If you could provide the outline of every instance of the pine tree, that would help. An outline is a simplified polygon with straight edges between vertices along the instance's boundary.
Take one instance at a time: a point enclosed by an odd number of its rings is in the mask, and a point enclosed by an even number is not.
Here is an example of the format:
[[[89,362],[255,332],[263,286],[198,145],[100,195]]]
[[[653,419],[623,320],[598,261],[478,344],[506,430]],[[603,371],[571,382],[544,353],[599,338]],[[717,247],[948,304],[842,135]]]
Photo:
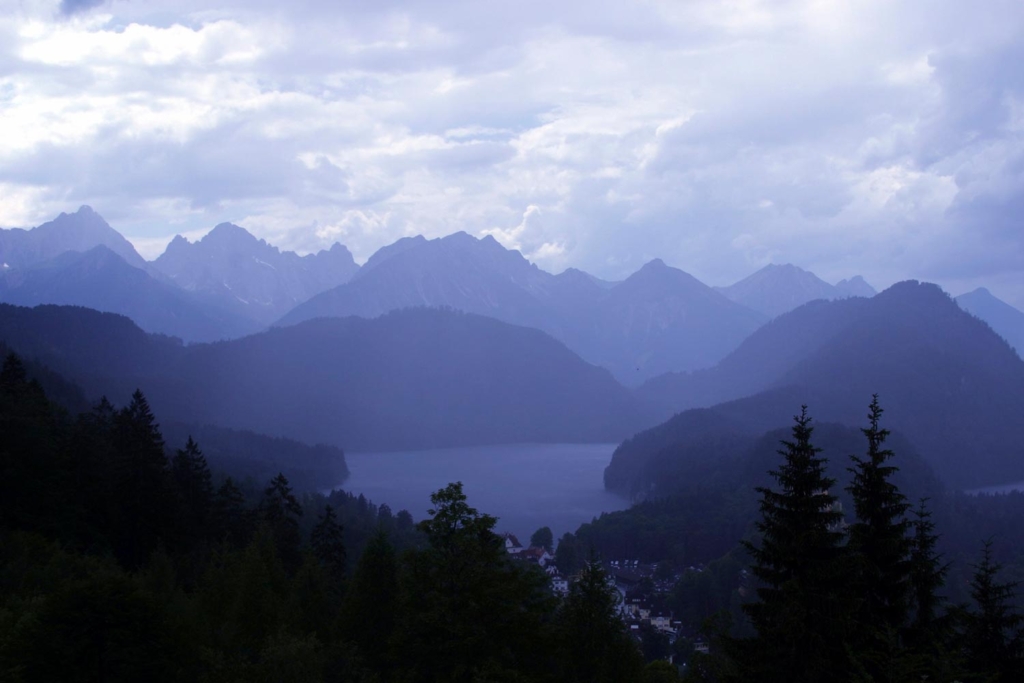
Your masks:
[[[209,534],[213,500],[212,476],[206,460],[195,441],[189,436],[184,448],[177,450],[171,461],[171,472],[178,499],[178,510],[177,517],[182,528],[183,540],[190,545]]]
[[[578,580],[571,585],[570,590],[556,617],[559,640],[560,665],[559,680],[583,683],[611,682],[640,679],[644,659],[635,643],[625,630],[624,624],[617,612],[618,596],[601,564],[593,555],[581,570]]]
[[[533,547],[539,547],[543,548],[550,553],[553,551],[553,534],[550,527],[545,526],[538,529],[533,534],[530,539],[530,545]]]
[[[1024,679],[1024,650],[1024,635],[1021,628],[1024,623],[1024,616],[1015,612],[1012,606],[1016,586],[1016,582],[1000,582],[997,578],[1003,566],[992,559],[992,539],[987,539],[984,544],[980,563],[972,566],[975,570],[971,583],[971,595],[976,607],[975,611],[962,610],[960,617],[963,625],[962,640],[967,666],[971,672],[987,676],[993,681],[1018,681]]]
[[[394,549],[384,532],[378,532],[367,544],[357,564],[341,610],[342,632],[348,640],[355,644],[362,658],[371,669],[385,680],[391,667],[392,657],[391,648],[397,614],[398,586],[398,565]]]
[[[935,549],[939,536],[934,532],[936,524],[931,520],[932,512],[926,507],[927,499],[921,499],[918,506],[913,512],[910,563],[910,581],[912,601],[912,613],[910,631],[913,640],[924,641],[933,640],[938,632],[942,630],[944,621],[940,617],[939,611],[946,599],[937,592],[944,586],[950,564],[942,562]]]
[[[138,567],[161,540],[166,538],[173,519],[172,502],[169,489],[168,466],[163,439],[147,401],[141,391],[136,390],[129,405],[117,413],[114,420],[114,492],[120,507],[116,519],[119,530],[116,550],[119,558],[130,568]]]
[[[214,495],[213,504],[213,523],[214,537],[237,548],[245,547],[249,543],[252,533],[254,524],[253,513],[246,509],[244,495],[232,479],[228,476]]]
[[[259,511],[262,521],[268,525],[272,531],[281,561],[289,572],[295,571],[301,563],[301,539],[297,520],[303,513],[301,506],[293,493],[289,483],[284,474],[280,473],[269,483],[259,507]]]
[[[868,670],[875,680],[892,680],[900,675],[901,632],[908,619],[910,596],[910,564],[911,540],[908,535],[910,523],[904,516],[909,506],[905,497],[890,480],[897,468],[887,463],[895,454],[883,446],[890,432],[879,427],[882,409],[875,394],[869,408],[869,426],[861,430],[868,442],[867,457],[850,456],[855,465],[848,470],[854,475],[848,490],[852,496],[857,521],[849,527],[849,548],[857,573],[852,587],[862,600],[857,611],[858,631],[861,641],[858,645]]]
[[[842,513],[836,510],[836,497],[829,492],[835,481],[824,473],[826,460],[818,455],[822,451],[810,443],[813,430],[805,405],[792,428],[792,440],[783,441],[783,465],[770,473],[779,485],[778,491],[759,486],[761,520],[755,524],[761,536],[761,544],[743,543],[754,560],[751,570],[761,585],[757,589],[758,601],[743,606],[758,634],[753,639],[730,642],[744,681],[804,681],[843,680],[851,667],[846,647],[850,629],[849,587],[843,565]]]
[[[328,578],[334,588],[340,591],[347,569],[347,556],[343,538],[343,527],[338,521],[332,506],[326,504],[324,512],[318,520],[311,533],[310,542],[314,555],[327,572]]]
[[[904,643],[907,649],[908,664],[917,679],[932,680],[953,680],[954,658],[950,653],[952,626],[949,613],[940,613],[946,598],[938,593],[943,586],[951,563],[943,563],[935,549],[938,537],[925,499],[921,499],[917,508],[912,511],[909,566],[910,606],[909,624],[906,629]]]
[[[551,599],[545,574],[527,565],[513,564],[493,528],[497,519],[470,507],[458,481],[431,495],[430,517],[417,525],[428,541],[428,547],[409,556],[401,588],[402,595],[397,645],[414,680],[469,681],[485,677],[506,677],[512,669],[522,672],[540,669],[539,654],[544,648],[541,637],[543,619],[549,614]]]

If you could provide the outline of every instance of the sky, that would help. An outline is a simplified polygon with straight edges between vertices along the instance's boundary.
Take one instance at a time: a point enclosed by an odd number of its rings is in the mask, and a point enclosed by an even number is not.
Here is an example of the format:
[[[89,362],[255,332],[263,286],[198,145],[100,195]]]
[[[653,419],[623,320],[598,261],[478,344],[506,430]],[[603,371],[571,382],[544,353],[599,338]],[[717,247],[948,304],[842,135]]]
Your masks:
[[[0,227],[30,227],[88,203],[151,259],[179,232],[194,240],[222,221],[234,222],[281,248],[310,253],[340,240],[362,262],[378,248],[408,235],[489,234],[552,273],[573,267],[618,280],[656,257],[715,286],[732,283],[769,263],[795,263],[832,282],[861,273],[879,289],[907,277],[937,282],[955,295],[982,285],[1021,309],[1024,301],[1024,2],[944,0],[729,0],[500,2],[249,0],[0,0]]]

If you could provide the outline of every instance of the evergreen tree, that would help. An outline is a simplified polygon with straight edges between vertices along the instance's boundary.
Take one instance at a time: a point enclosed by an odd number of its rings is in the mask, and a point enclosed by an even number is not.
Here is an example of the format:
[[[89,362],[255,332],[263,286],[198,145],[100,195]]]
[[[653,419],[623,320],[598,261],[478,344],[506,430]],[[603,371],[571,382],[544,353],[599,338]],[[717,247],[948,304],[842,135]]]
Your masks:
[[[935,550],[938,537],[925,499],[921,499],[917,508],[912,511],[909,567],[910,601],[910,615],[905,640],[910,669],[916,678],[928,680],[954,680],[955,661],[950,652],[951,620],[949,614],[940,613],[946,598],[938,593],[943,586],[950,564],[944,563]]]
[[[861,430],[868,442],[867,457],[850,456],[855,465],[849,469],[853,476],[849,491],[852,497],[857,521],[849,527],[849,549],[856,566],[856,577],[852,588],[862,598],[857,613],[859,641],[858,648],[869,672],[876,681],[892,680],[900,675],[901,631],[907,622],[910,602],[910,561],[911,541],[907,534],[911,523],[904,517],[909,505],[891,479],[897,468],[887,463],[895,454],[883,446],[890,432],[878,426],[883,410],[875,394],[869,408],[869,426]]]
[[[391,668],[392,654],[391,650],[396,618],[398,595],[398,566],[395,552],[385,533],[380,531],[370,540],[356,566],[341,609],[342,632],[346,639],[354,643],[363,660],[370,669],[386,680]]]
[[[546,666],[542,624],[552,602],[545,574],[533,567],[510,561],[499,536],[492,531],[497,518],[479,512],[467,504],[460,481],[431,494],[430,517],[417,525],[428,541],[428,547],[409,556],[402,586],[402,618],[396,644],[413,681],[469,681],[485,677],[505,677],[512,671],[540,671]]]
[[[270,527],[282,562],[289,572],[295,571],[301,563],[301,537],[299,531],[298,519],[303,513],[301,506],[293,493],[289,483],[283,473],[278,473],[265,490],[259,509],[261,520]]]
[[[618,594],[600,563],[592,556],[581,571],[578,580],[571,585],[569,593],[559,610],[556,619],[559,638],[560,666],[558,680],[582,683],[598,683],[637,680],[642,676],[643,657],[618,614]]]
[[[1024,635],[1021,628],[1024,618],[1012,608],[1017,583],[997,581],[1003,566],[992,559],[992,540],[988,539],[984,543],[980,564],[972,565],[975,571],[971,583],[971,596],[977,608],[973,611],[963,610],[960,617],[963,625],[962,640],[968,670],[996,681],[1019,681],[1024,679],[1024,650]]]
[[[114,420],[114,492],[120,507],[115,519],[118,529],[116,550],[119,558],[130,568],[139,567],[161,540],[166,539],[173,517],[168,480],[168,465],[163,439],[147,401],[141,391],[136,390],[129,405],[117,413]]]
[[[939,612],[946,599],[937,593],[945,583],[950,564],[943,563],[935,548],[939,537],[935,532],[935,525],[931,518],[932,514],[926,505],[926,499],[921,499],[918,506],[913,512],[910,563],[910,579],[912,602],[912,614],[909,632],[911,639],[920,642],[932,641],[942,631],[944,622]]]
[[[248,544],[253,530],[253,515],[245,506],[245,497],[232,478],[228,477],[217,490],[213,500],[213,525],[216,538],[225,542],[237,548],[242,548]]]
[[[29,380],[23,363],[17,355],[9,353],[0,370],[0,529],[39,529],[56,526],[58,522],[53,515],[56,499],[67,486],[62,485],[58,460],[61,448],[54,411],[37,383]]]
[[[759,486],[761,520],[755,524],[761,536],[761,545],[743,542],[753,559],[751,570],[760,583],[757,589],[758,601],[743,606],[758,634],[752,639],[730,642],[744,681],[814,681],[846,679],[852,665],[846,652],[850,625],[849,587],[843,567],[842,513],[836,510],[836,497],[829,492],[835,481],[824,473],[826,460],[818,455],[821,450],[810,443],[813,430],[805,405],[792,428],[792,440],[782,442],[784,463],[770,474],[778,483],[779,491]]]
[[[189,546],[211,533],[209,526],[212,514],[213,498],[212,476],[206,460],[195,441],[189,436],[184,449],[178,449],[171,461],[171,472],[178,500],[178,509],[177,516],[181,529],[182,540]]]
[[[315,556],[327,573],[328,579],[333,587],[340,592],[347,568],[347,556],[343,538],[343,526],[338,522],[333,506],[326,505],[323,513],[311,532],[310,543]]]
[[[585,564],[586,555],[579,540],[574,534],[567,532],[560,539],[555,552],[555,563],[560,572],[567,577],[575,574],[582,569]]]
[[[544,526],[534,532],[530,539],[530,545],[533,547],[539,547],[543,548],[550,553],[553,551],[553,534],[550,527]]]

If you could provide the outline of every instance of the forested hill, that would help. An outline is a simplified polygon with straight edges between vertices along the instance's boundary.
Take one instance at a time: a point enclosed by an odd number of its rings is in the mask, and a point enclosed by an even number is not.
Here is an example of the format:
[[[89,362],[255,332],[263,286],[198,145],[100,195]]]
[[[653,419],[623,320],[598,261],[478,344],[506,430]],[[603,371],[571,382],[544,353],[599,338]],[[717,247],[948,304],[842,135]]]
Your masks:
[[[624,494],[647,495],[649,499],[629,509],[602,516],[601,520],[585,526],[576,534],[584,546],[593,545],[608,557],[638,557],[650,562],[668,558],[681,567],[707,563],[728,552],[749,533],[758,511],[755,488],[773,484],[769,472],[778,466],[780,441],[789,437],[790,430],[784,426],[758,433],[718,412],[689,411],[684,419],[673,425],[674,433],[667,429],[652,430],[622,448],[645,446],[653,452],[646,460],[617,458],[606,471],[606,480]],[[852,515],[852,502],[849,494],[851,455],[860,455],[864,449],[864,437],[859,428],[815,421],[814,442],[828,462],[827,471],[837,481],[832,491]],[[885,445],[897,454],[892,463],[899,468],[892,480],[910,500],[944,499],[944,486],[908,440],[902,434],[892,434]],[[670,446],[659,450],[654,441],[660,438]]]
[[[713,409],[718,419],[728,419],[756,433],[785,425],[806,402],[819,420],[859,426],[871,394],[880,393],[891,429],[902,432],[949,486],[960,488],[1024,480],[1024,421],[1019,418],[1024,401],[1024,362],[986,324],[962,310],[937,286],[905,281],[869,300],[814,302],[781,317],[753,335],[737,351],[710,372],[666,379],[658,386],[648,385],[645,395],[650,399],[674,400],[686,407],[726,400],[730,389],[744,398]],[[644,471],[642,463],[657,453],[695,439],[700,414],[683,413],[648,434],[638,436],[617,450],[608,485],[620,491],[651,485],[617,473]]]
[[[902,432],[950,487],[968,487],[1024,480],[1024,423],[1019,416],[1024,400],[1024,361],[986,325],[957,306],[938,286],[907,282],[895,286],[874,298],[810,303],[764,327],[712,371],[648,386],[646,396],[673,397],[685,406],[724,399],[730,391],[750,396],[719,405],[711,412],[683,412],[664,425],[621,445],[608,472],[608,486],[617,490],[638,490],[650,484],[643,462],[655,457],[669,457],[709,426],[722,420],[754,433],[785,425],[805,402],[819,420],[858,426],[863,418],[863,408],[873,392],[881,394],[892,429]],[[673,392],[664,391],[674,382]]]
[[[604,474],[607,489],[636,498],[661,498],[695,490],[722,488],[747,496],[756,487],[764,484],[780,439],[785,435],[786,425],[800,409],[800,400],[807,399],[811,406],[823,404],[801,388],[796,387],[764,393],[758,396],[706,409],[689,410],[654,428],[638,433],[619,446]],[[932,467],[905,434],[897,431],[891,439],[891,447],[899,452],[900,484],[913,498],[936,495],[944,489]],[[849,455],[862,449],[858,418],[852,417],[848,425],[832,421],[821,421],[818,431],[818,443],[834,466],[834,474],[844,481]],[[898,410],[886,409],[887,417]]]
[[[157,279],[151,272],[133,265],[104,245],[99,245],[83,253],[72,251],[31,267],[0,273],[0,299],[7,303],[26,306],[42,304],[78,305],[127,316],[146,331],[177,336],[190,341],[210,341],[237,337],[257,331],[261,326],[215,301],[205,300],[196,293]]]
[[[587,364],[547,334],[474,315],[439,310],[417,309],[396,312],[376,319],[319,319],[229,342],[183,346],[170,339],[145,334],[126,319],[80,309],[50,306],[33,309],[0,306],[0,338],[26,357],[37,357],[77,382],[92,398],[103,392],[122,404],[136,387],[144,387],[153,409],[169,421],[210,424],[294,438],[307,443],[331,443],[351,450],[402,449],[512,442],[587,442],[621,440],[645,424],[634,398],[604,370]]]

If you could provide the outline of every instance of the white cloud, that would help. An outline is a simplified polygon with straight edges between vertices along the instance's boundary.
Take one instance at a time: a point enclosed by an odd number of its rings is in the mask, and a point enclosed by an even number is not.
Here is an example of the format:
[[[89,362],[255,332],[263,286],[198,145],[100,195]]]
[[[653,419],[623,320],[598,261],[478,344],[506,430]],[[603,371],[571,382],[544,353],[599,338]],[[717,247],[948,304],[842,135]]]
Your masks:
[[[737,279],[768,260],[791,260],[836,280],[862,271],[878,285],[913,275],[957,282],[988,275],[1024,300],[1024,280],[1008,259],[1024,250],[1017,208],[1023,190],[1024,81],[1015,66],[1024,57],[1023,6],[1008,0],[986,12],[949,0],[921,5],[872,0],[758,0],[618,3],[413,3],[221,2],[84,3],[68,18],[55,1],[25,2],[0,16],[0,223],[25,225],[88,202],[150,250],[179,231],[201,231],[224,219],[238,222],[283,247],[309,251],[342,239],[360,259],[400,236],[421,233],[433,238],[457,230],[492,235],[551,270],[571,265],[619,278],[656,255],[718,285]]]

